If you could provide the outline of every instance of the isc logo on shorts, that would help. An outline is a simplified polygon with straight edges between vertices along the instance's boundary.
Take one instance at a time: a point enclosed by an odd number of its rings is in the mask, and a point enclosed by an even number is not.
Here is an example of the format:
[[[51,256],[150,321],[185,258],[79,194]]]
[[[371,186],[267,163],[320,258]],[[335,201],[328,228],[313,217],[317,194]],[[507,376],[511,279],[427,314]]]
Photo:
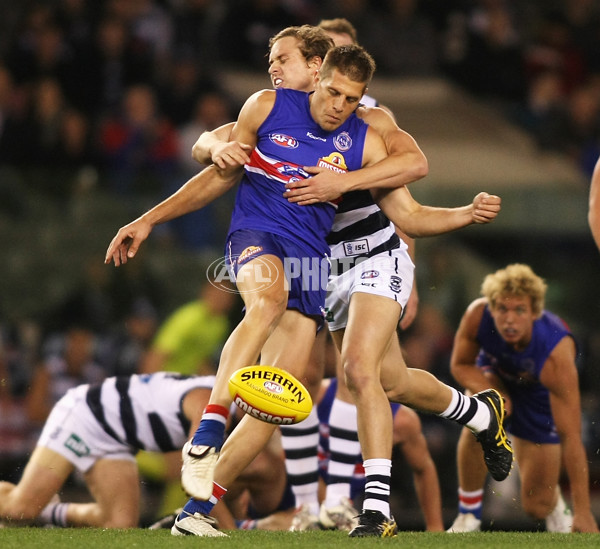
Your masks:
[[[369,249],[368,241],[365,239],[361,240],[353,241],[347,241],[343,244],[346,257],[347,256],[358,255],[368,253]]]

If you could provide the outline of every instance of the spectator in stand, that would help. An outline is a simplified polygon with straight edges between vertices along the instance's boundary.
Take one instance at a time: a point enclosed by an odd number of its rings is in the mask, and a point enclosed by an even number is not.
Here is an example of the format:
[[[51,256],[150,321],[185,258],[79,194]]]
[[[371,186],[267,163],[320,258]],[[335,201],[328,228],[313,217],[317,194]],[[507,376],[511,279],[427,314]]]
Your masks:
[[[174,127],[158,110],[155,91],[148,85],[133,85],[126,90],[121,103],[120,113],[105,120],[100,128],[100,154],[111,186],[117,193],[130,196],[135,192],[147,195],[162,196],[167,193],[172,180],[177,178],[177,158],[178,150],[177,135]]]
[[[187,124],[194,116],[198,98],[205,93],[218,92],[218,87],[215,81],[203,72],[203,67],[195,58],[188,54],[178,52],[174,52],[171,61],[159,86],[158,97],[161,110],[168,119],[178,128]],[[187,156],[189,156],[190,145]]]
[[[219,30],[218,40],[221,58],[224,63],[243,68],[247,71],[249,68],[263,70],[266,66],[265,52],[268,47],[269,39],[283,27],[304,23],[306,21],[299,21],[286,3],[275,0],[234,0],[229,3],[229,7]]]
[[[106,371],[94,359],[94,345],[97,337],[94,332],[82,317],[72,317],[62,331],[52,334],[46,339],[41,352],[41,358],[34,370],[31,382],[31,386],[26,396],[25,406],[29,420],[41,426],[46,420],[51,409],[68,390],[82,383],[94,383],[103,380],[106,376]]]
[[[222,199],[203,208],[172,220],[162,230],[171,230],[178,243],[188,249],[200,251],[209,251],[220,250],[220,244],[225,238],[227,231],[226,219],[233,206],[233,196],[231,192],[228,196],[229,200]],[[207,91],[196,95],[193,116],[189,121],[178,128],[179,154],[180,169],[183,171],[184,179],[188,179],[198,172],[200,166],[189,154],[199,135],[208,130],[212,130],[230,121],[234,116],[232,103],[225,94],[214,91]],[[173,193],[177,190],[174,186]]]

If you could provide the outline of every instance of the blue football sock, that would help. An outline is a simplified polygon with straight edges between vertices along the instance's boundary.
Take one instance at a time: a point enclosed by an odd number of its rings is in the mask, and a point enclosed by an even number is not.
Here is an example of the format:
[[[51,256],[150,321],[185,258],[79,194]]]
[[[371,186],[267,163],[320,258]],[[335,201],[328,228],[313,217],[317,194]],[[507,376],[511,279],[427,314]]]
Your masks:
[[[207,515],[211,512],[215,504],[210,501],[197,500],[193,498],[190,498],[183,508],[183,512],[193,516],[195,512]]]
[[[225,429],[225,425],[219,421],[203,419],[202,420],[193,437],[192,441],[194,445],[202,445],[214,447],[218,450],[220,450],[224,442]]]

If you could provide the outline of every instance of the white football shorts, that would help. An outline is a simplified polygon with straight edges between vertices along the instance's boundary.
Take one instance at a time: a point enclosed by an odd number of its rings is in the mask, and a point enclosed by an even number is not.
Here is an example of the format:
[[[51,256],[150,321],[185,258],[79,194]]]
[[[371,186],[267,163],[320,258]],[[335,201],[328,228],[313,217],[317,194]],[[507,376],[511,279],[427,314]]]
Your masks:
[[[348,313],[351,296],[355,292],[362,292],[387,297],[399,303],[404,310],[412,289],[414,276],[414,265],[406,249],[397,248],[369,258],[359,258],[355,265],[342,274],[330,276],[327,289],[326,303],[327,319],[330,331],[336,331],[346,327],[348,320]]]
[[[65,457],[79,472],[86,473],[100,458],[136,461],[128,446],[119,442],[105,432],[93,415],[86,401],[87,385],[82,385],[68,391],[53,408],[46,422],[37,444],[50,449]]]

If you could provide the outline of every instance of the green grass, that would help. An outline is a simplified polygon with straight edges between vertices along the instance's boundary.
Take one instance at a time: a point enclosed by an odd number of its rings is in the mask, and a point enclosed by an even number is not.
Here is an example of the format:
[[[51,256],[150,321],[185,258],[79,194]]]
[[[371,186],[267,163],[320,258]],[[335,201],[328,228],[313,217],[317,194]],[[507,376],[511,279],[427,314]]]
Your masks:
[[[361,549],[386,545],[399,548],[432,549],[463,549],[471,547],[490,549],[519,549],[523,547],[530,549],[561,547],[587,548],[597,546],[600,541],[600,536],[596,534],[553,534],[542,532],[487,532],[464,534],[431,533],[419,532],[400,532],[395,539],[350,539],[344,532],[308,532],[302,533],[254,531],[239,531],[229,532],[230,538],[173,537],[168,530],[154,531],[139,529],[124,530],[5,528],[0,530],[0,548],[5,549],[25,549],[31,547],[50,549],[69,547],[85,549],[108,548],[113,549],[138,547],[144,549],[197,548],[205,549],[220,548],[247,548],[274,549],[328,547],[343,545],[347,547],[354,545]]]

